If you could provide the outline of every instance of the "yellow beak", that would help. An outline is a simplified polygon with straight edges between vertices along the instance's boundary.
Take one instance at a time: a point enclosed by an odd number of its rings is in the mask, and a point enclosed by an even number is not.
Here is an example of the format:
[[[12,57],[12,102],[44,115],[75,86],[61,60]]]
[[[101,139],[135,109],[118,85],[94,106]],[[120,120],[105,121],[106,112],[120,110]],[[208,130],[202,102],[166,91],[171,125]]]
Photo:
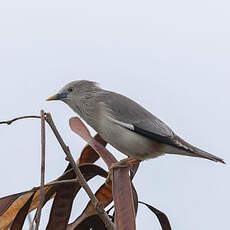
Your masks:
[[[57,100],[61,100],[66,99],[68,95],[66,94],[68,93],[59,93],[57,94],[52,96],[47,99],[46,100],[46,101]]]
[[[55,95],[54,95],[46,99],[46,101],[57,100],[59,99],[57,94]]]

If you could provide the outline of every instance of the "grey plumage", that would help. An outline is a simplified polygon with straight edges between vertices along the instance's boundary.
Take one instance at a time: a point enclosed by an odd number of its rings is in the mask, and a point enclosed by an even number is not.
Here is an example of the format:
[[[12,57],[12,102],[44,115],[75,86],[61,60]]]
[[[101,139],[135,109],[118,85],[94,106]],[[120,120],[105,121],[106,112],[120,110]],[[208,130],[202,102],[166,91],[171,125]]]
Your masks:
[[[102,138],[123,153],[130,157],[134,157],[140,160],[157,157],[165,153],[171,154],[175,154],[206,158],[213,161],[225,163],[222,159],[210,154],[191,145],[179,137],[164,123],[140,105],[128,98],[122,95],[102,89],[94,82],[81,80],[83,81],[75,81],[68,84],[56,95],[48,99],[49,100],[59,99],[63,101],[71,107],[76,112],[93,128],[97,131]]]

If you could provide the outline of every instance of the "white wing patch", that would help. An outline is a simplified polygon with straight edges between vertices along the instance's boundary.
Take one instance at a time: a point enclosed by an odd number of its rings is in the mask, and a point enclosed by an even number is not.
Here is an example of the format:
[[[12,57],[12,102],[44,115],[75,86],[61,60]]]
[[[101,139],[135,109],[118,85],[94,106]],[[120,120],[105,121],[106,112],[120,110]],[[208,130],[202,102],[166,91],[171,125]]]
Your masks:
[[[133,125],[131,124],[126,123],[122,122],[119,121],[115,119],[110,117],[109,115],[108,118],[111,122],[112,122],[120,126],[121,126],[130,130],[134,130],[133,131],[135,130]]]

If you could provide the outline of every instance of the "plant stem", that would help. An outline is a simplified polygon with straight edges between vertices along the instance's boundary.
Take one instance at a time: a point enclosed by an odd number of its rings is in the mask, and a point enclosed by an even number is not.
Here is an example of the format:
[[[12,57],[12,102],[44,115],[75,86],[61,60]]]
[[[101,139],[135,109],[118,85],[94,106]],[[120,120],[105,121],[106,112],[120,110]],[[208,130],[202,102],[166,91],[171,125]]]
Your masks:
[[[37,211],[35,220],[36,224],[35,230],[37,230],[39,229],[41,214],[42,209],[45,197],[45,192],[44,188],[45,180],[45,114],[43,110],[41,110],[41,154],[41,178],[40,195],[40,202]]]
[[[50,114],[51,113],[47,113],[46,116],[46,120],[51,128],[61,146],[69,161],[79,180],[80,181],[78,181],[83,188],[86,192],[90,199],[95,209],[107,228],[110,230],[115,230],[115,226],[114,225],[108,216],[104,209],[103,205],[99,202],[94,194],[88,185],[85,179],[80,170],[76,164],[72,156],[68,146],[66,146],[54,123]]]

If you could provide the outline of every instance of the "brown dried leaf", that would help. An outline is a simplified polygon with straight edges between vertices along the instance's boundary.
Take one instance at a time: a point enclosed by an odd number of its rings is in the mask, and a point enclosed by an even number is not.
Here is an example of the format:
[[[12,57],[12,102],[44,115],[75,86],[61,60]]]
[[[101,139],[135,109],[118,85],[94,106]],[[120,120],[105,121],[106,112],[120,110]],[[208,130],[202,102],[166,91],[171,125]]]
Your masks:
[[[130,170],[130,177],[132,189],[133,194],[133,198],[134,204],[135,213],[137,216],[138,206],[138,195],[136,190],[132,182],[133,179],[136,174],[139,167],[139,164],[135,164]]]
[[[69,230],[92,230],[90,229],[95,230],[107,230],[107,229],[104,224],[103,222],[98,215],[92,215],[82,221],[80,224],[75,227],[73,225],[70,229],[70,227],[66,228]]]
[[[33,199],[30,206],[29,211],[30,212],[38,207],[40,200],[40,190],[38,189],[32,189],[32,190],[21,193],[16,194],[1,198],[0,199],[0,208],[1,212],[0,219],[0,229],[5,228],[10,225],[15,218],[17,214],[22,208],[25,204],[30,198],[32,194],[36,191],[33,197]],[[54,186],[48,186],[50,187],[45,187],[45,202],[44,204],[50,199],[54,197],[55,193],[55,188],[52,187]]]
[[[82,152],[80,157],[78,160],[78,164],[93,163],[99,158],[99,156],[96,152],[90,145],[86,145]],[[45,204],[49,199],[54,198],[55,194],[55,190],[52,185],[49,187],[45,188],[46,193],[45,200]],[[32,202],[32,204],[30,210],[31,211],[37,208],[38,205],[40,201],[40,190],[38,190]],[[97,134],[98,135],[95,135],[94,139],[100,143],[101,145],[106,146],[106,142]],[[62,176],[57,179],[51,182],[59,181],[62,180],[61,178],[68,170],[72,169],[72,168],[71,164],[68,164],[68,165],[64,172]]]
[[[114,163],[117,162],[116,158],[102,145],[94,139],[92,137],[86,126],[84,124],[78,117],[74,117],[69,120],[69,123],[72,130],[74,132],[84,139],[102,158],[109,168],[113,162]]]
[[[130,179],[129,174],[129,167],[117,167],[113,168],[113,193],[115,208],[115,221],[117,230],[135,230],[136,228],[135,217],[135,213],[133,197],[133,193]]]
[[[0,217],[0,229],[5,228],[11,224],[11,223],[14,219],[19,211],[25,204],[30,198],[33,193],[34,192],[23,192],[25,193],[20,193],[5,197],[1,198],[0,201],[1,216]]]
[[[4,228],[11,224],[11,223],[14,219],[19,211],[28,200],[31,196],[32,192],[30,191],[26,191],[28,192],[24,192],[16,194],[11,195],[6,197],[0,198],[0,228]],[[82,152],[80,159],[77,161],[81,164],[88,163],[92,163],[98,159],[99,157],[97,153],[95,151],[90,145],[87,145]],[[39,188],[33,197],[33,198],[29,211],[30,212],[38,207],[40,200],[40,192]],[[52,199],[55,195],[56,189],[52,186],[50,186],[45,188],[45,201],[44,205],[49,199]],[[94,138],[102,145],[105,146],[106,142],[97,134]],[[59,181],[62,180],[62,176],[57,179],[51,182]],[[72,168],[70,167],[66,167],[68,168],[64,171],[66,172],[70,169]]]
[[[37,208],[40,202],[40,189],[38,188],[33,198],[29,211],[30,212]],[[52,199],[55,195],[55,188],[54,190],[53,186],[48,186],[50,187],[45,187],[45,198],[43,206],[45,205],[48,200]],[[56,181],[59,179],[55,180]]]
[[[138,209],[138,195],[136,190],[132,182],[131,183],[132,188],[133,200],[135,212],[135,217],[137,215]]]
[[[72,223],[68,225],[67,230],[76,230],[81,229],[82,226],[88,226],[85,224],[91,221],[91,217],[96,215],[97,213],[94,208],[90,201],[87,206],[80,216]],[[107,184],[103,184],[98,190],[95,195],[99,201],[103,204],[104,207],[106,207],[113,201],[112,188],[112,184],[111,182]],[[138,203],[138,197],[135,189],[132,183],[133,195],[134,203],[135,213],[137,213]],[[91,229],[89,228],[84,228],[84,230],[87,229]],[[133,175],[134,177],[135,173],[135,171]]]
[[[56,185],[54,186],[56,190],[56,194],[51,211],[49,222],[46,229],[48,230],[55,229],[57,230],[66,229],[69,219],[72,207],[73,201],[74,199],[81,187],[79,183],[71,183],[69,184],[62,184]],[[96,165],[90,164],[83,164],[85,165],[80,165],[79,168],[84,176],[86,180],[90,180],[92,178],[98,175],[103,177],[107,177],[107,172],[103,169]],[[64,174],[61,178],[61,180],[65,180],[72,179],[76,178],[76,174],[73,170],[69,170],[68,172]]]
[[[172,229],[170,225],[170,223],[167,216],[162,212],[159,210],[148,204],[143,202],[138,202],[148,207],[157,217],[161,225],[162,229],[163,230],[170,230]]]
[[[7,210],[15,200],[24,194],[25,193],[19,193],[11,195],[1,198],[0,199],[0,216],[2,216]]]
[[[78,165],[85,163],[93,163],[99,159],[100,157],[97,153],[90,145],[86,145],[81,154],[80,159],[79,157],[77,164],[78,162]],[[96,134],[94,137],[95,140],[101,144],[101,145],[105,147],[106,146],[106,142],[98,135],[100,134]]]
[[[75,117],[71,118],[70,117],[69,124],[73,132],[75,132],[77,134],[88,143],[92,141],[91,140],[92,137],[89,131],[85,125],[80,119],[81,118]]]
[[[23,207],[30,198],[33,193],[32,189],[31,191],[24,192],[1,198],[0,199],[0,209],[1,213],[0,218],[0,229],[9,226],[15,218],[17,214]],[[45,188],[45,199],[44,206],[47,201],[55,196],[56,192],[56,186],[50,185],[52,186],[46,187]],[[29,213],[30,212],[38,207],[40,200],[40,190],[38,189],[35,193],[29,209]],[[54,181],[58,181],[65,180],[66,176],[68,179],[68,174],[74,170],[70,170],[66,172],[56,180]],[[102,169],[103,171],[103,176],[106,177],[107,173],[107,172]],[[82,165],[84,167],[82,168],[87,168],[87,164],[86,166]],[[90,173],[91,171],[87,172]],[[97,167],[99,166],[94,166]]]
[[[13,230],[20,230],[22,229],[27,215],[32,201],[33,197],[35,194],[35,192],[34,192],[25,204],[20,210],[16,216],[12,224],[10,229]]]
[[[98,200],[102,203],[104,207],[106,207],[113,201],[112,192],[112,184],[111,182],[107,184],[103,184],[98,190],[95,195]],[[87,206],[80,216],[72,223],[68,225],[67,230],[75,229],[77,227],[83,222],[84,222],[92,216],[95,216],[97,213],[94,207],[90,201],[87,205]]]

